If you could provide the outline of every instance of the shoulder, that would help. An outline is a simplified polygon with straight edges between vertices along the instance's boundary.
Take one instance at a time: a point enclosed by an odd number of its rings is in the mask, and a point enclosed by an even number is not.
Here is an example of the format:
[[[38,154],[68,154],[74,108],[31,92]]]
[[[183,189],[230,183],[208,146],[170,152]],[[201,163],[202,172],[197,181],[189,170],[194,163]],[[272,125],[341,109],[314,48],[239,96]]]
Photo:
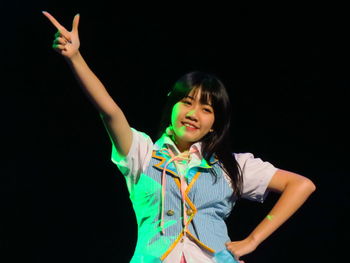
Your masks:
[[[243,173],[246,172],[257,172],[263,170],[271,170],[272,174],[273,173],[277,170],[269,161],[267,161],[255,156],[254,154],[249,152],[244,152],[246,153],[233,153],[233,155],[237,162]]]
[[[151,140],[152,141],[151,137],[149,135],[144,132],[138,130],[132,127],[131,128],[132,132],[134,137],[138,137],[143,138],[149,140]]]
[[[247,152],[243,152],[245,153],[232,153],[232,155],[238,163],[241,166],[245,164],[248,160],[251,160],[255,158],[254,154]]]

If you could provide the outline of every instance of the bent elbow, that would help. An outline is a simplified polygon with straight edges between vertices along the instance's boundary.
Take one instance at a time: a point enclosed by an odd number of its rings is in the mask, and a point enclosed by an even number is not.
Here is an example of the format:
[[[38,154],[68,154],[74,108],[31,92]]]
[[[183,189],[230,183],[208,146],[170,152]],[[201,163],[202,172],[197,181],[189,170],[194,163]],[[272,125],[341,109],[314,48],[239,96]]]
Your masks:
[[[316,186],[313,182],[313,181],[307,178],[303,178],[303,185],[302,183],[304,190],[305,188],[307,192],[308,191],[311,194],[312,193],[316,190]]]

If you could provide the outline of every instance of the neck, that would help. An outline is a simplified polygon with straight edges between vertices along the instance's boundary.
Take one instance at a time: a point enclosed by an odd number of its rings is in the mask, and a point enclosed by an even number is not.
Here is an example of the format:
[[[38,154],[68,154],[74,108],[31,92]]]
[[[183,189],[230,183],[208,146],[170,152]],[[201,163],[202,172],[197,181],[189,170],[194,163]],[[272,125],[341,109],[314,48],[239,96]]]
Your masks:
[[[175,136],[172,136],[172,140],[173,140],[178,149],[181,153],[188,152],[192,144],[193,143],[184,142],[178,141],[180,140],[176,140]]]

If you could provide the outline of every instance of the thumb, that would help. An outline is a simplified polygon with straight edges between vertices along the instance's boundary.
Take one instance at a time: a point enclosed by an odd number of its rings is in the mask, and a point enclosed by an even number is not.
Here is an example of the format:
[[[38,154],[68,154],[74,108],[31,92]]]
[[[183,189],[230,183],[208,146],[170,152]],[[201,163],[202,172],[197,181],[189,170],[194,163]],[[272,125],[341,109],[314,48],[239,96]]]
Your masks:
[[[72,32],[78,32],[78,26],[80,18],[80,14],[79,13],[75,15],[73,21],[72,28]]]

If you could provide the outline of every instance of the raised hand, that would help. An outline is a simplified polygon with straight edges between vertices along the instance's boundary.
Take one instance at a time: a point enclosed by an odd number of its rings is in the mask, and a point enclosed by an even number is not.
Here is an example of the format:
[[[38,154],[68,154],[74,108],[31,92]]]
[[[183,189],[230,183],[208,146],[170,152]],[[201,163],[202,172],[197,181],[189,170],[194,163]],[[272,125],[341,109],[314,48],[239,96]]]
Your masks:
[[[64,27],[49,13],[45,11],[41,12],[46,16],[57,29],[59,31],[55,34],[55,38],[52,45],[53,49],[62,55],[67,58],[71,58],[78,53],[80,45],[80,42],[78,32],[78,27],[80,16],[79,14],[75,15],[73,22],[72,29],[73,30],[69,31]]]

